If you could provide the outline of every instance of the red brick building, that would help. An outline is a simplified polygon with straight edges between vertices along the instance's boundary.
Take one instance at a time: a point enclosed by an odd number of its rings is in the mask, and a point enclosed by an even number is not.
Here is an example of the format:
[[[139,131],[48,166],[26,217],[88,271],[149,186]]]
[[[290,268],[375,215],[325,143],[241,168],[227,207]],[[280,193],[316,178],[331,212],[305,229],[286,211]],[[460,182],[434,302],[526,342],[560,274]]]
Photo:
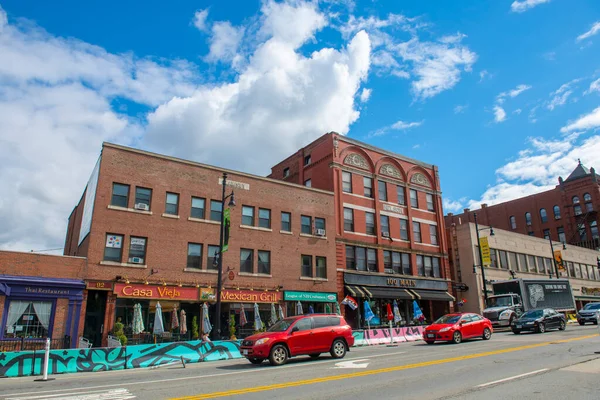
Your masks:
[[[338,271],[338,298],[349,295],[359,300],[369,300],[376,317],[370,324],[387,323],[382,318],[386,304],[396,300],[405,321],[412,319],[412,302],[417,299],[428,321],[448,312],[454,298],[446,292],[450,289],[450,277],[439,179],[437,167],[374,147],[332,132],[324,135],[273,167],[270,178],[334,192],[336,266]],[[346,317],[354,327],[365,326],[362,301],[358,310],[345,309]]]
[[[230,207],[231,215],[229,246],[223,257],[222,326],[224,336],[228,336],[228,316],[235,315],[238,326],[240,305],[244,303],[249,322],[253,321],[253,303],[259,303],[263,321],[268,321],[272,303],[283,306],[286,315],[293,315],[297,302],[302,300],[305,311],[311,306],[318,312],[333,306],[336,300],[335,226],[333,193],[316,189],[110,144],[104,144],[101,156],[81,200],[70,216],[64,254],[88,258],[84,275],[88,291],[84,336],[99,344],[118,319],[125,324],[127,335],[135,304],[141,304],[146,331],[151,331],[157,302],[161,304],[167,330],[171,325],[171,310],[184,310],[187,314],[187,327],[190,332],[193,315],[199,317],[200,305],[213,295],[217,282],[215,255],[219,248],[219,233],[221,216],[222,176],[227,173],[227,194],[234,191],[236,206]],[[242,336],[252,331],[251,323],[237,329],[236,335]]]
[[[600,207],[600,184],[594,168],[587,169],[580,162],[566,180],[558,178],[559,183],[554,189],[491,206],[482,203],[480,210],[472,211],[466,208],[463,213],[454,215],[450,212],[446,217],[446,226],[474,221],[473,213],[476,213],[480,224],[502,229],[509,231],[553,240],[572,245],[594,249],[600,248],[600,236],[598,228],[598,211]]]

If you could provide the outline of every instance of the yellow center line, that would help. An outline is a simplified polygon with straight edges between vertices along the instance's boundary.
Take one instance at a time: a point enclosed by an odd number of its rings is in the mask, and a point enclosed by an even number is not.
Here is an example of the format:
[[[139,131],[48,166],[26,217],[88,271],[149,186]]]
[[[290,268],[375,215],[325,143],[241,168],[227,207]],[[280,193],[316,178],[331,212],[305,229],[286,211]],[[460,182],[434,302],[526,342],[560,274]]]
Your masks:
[[[580,340],[587,339],[598,336],[598,334],[589,335],[572,338],[503,349],[480,353],[429,361],[385,368],[337,375],[333,376],[310,379],[284,383],[224,391],[177,398],[171,400],[198,400],[252,393],[288,388],[326,382],[353,378],[417,368],[454,362],[519,351],[546,346],[553,344],[565,343]]]

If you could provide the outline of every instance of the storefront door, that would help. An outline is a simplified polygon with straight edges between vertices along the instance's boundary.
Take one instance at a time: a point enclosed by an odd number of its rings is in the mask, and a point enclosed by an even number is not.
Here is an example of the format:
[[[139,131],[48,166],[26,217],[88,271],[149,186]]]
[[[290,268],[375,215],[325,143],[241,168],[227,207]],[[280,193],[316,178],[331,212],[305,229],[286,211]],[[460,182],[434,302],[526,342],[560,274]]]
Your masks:
[[[93,344],[93,347],[100,347],[102,342],[102,334],[104,330],[104,322],[107,291],[93,291],[89,290],[86,308],[84,331],[83,336]]]

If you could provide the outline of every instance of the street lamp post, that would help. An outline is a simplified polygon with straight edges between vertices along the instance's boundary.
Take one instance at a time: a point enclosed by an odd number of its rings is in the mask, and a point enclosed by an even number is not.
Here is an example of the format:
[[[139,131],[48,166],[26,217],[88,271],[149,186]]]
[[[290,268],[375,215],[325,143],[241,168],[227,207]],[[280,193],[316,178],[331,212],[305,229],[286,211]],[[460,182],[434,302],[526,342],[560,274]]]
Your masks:
[[[478,248],[480,259],[482,274],[483,291],[484,297],[484,309],[487,305],[488,298],[487,293],[487,289],[485,275],[485,268],[483,264],[483,256],[481,246],[479,233],[480,231],[478,225],[477,219],[477,215],[478,214],[474,213],[474,220],[478,245]],[[492,227],[481,229],[484,230],[490,229],[490,236],[494,236],[494,232]]]

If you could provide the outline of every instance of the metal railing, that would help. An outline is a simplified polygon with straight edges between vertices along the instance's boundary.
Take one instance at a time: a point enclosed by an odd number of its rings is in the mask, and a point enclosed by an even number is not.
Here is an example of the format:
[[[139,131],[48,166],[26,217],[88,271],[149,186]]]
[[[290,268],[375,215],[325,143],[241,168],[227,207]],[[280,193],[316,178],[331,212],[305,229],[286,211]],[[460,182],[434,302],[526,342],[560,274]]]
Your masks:
[[[0,340],[0,352],[25,351],[44,350],[46,339],[44,338],[16,338],[12,339],[6,339]],[[51,349],[67,349],[71,348],[71,340],[70,336],[64,336],[63,338],[53,339],[50,340],[51,345]]]

